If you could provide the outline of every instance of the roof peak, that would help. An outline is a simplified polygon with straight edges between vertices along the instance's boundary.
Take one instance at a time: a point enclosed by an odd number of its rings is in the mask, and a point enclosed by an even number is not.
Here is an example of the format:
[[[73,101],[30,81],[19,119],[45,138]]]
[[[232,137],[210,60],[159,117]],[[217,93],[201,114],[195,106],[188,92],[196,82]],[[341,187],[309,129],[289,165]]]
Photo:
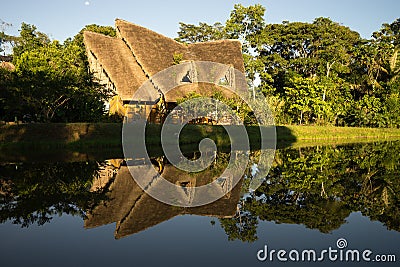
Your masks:
[[[184,45],[186,44],[177,41],[172,38],[171,38],[160,33],[152,30],[143,26],[133,23],[123,19],[117,18],[115,20],[115,26],[117,29],[118,30],[119,23],[121,23],[129,25],[131,27],[139,28],[140,29],[148,32],[153,35],[157,35],[163,38],[169,39],[171,41],[176,43],[177,44],[186,46]]]
[[[83,31],[84,36],[86,35],[90,35],[94,36],[95,35],[103,37],[101,38],[106,38],[115,39],[115,37],[113,37],[100,33],[95,32],[88,30],[84,30],[86,31]]]

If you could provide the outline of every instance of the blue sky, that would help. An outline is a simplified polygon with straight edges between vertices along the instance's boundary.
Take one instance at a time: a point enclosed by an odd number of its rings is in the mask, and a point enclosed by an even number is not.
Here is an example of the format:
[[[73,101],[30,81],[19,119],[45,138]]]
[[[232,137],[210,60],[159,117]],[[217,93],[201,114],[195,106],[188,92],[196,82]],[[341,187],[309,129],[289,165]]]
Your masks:
[[[143,0],[138,1],[132,0],[37,0],[33,1],[9,0],[0,4],[0,19],[14,25],[5,31],[10,34],[17,34],[21,23],[24,22],[36,25],[39,30],[47,34],[53,39],[63,41],[68,37],[72,37],[87,24],[114,25],[114,18],[121,18],[149,28],[170,37],[176,37],[180,22],[191,23],[205,22],[209,23],[220,22],[225,22],[233,8],[234,4],[239,3],[245,5],[261,4],[267,8],[265,19],[267,23],[279,23],[285,20],[311,22],[314,18],[322,16],[330,18],[359,32],[362,37],[369,38],[373,31],[380,29],[382,23],[391,22],[400,16],[400,1],[396,0],[273,0],[254,1],[250,0],[208,0],[198,1],[188,0],[184,1],[172,0],[157,1]]]

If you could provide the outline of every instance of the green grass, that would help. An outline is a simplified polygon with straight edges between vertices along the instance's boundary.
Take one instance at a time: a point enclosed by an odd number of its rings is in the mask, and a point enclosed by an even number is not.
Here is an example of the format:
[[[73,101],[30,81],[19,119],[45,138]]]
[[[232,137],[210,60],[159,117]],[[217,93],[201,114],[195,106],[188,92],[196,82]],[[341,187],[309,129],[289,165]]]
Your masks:
[[[297,140],[336,140],[353,139],[358,140],[362,139],[377,138],[385,139],[390,138],[400,138],[400,129],[392,128],[368,128],[346,127],[320,126],[307,126],[289,125],[287,126],[277,126],[278,134],[280,140],[284,140],[292,138],[290,136],[295,136]],[[286,134],[290,131],[290,135]]]
[[[114,123],[56,123],[52,124],[36,124],[4,125],[0,127],[0,149],[23,149],[32,148],[45,150],[52,149],[91,150],[108,149],[115,149],[121,147],[121,140],[122,124]],[[298,143],[344,143],[374,140],[400,139],[400,129],[360,128],[321,126],[289,126],[276,126],[278,146],[286,146]],[[229,147],[230,143],[228,135],[222,126],[197,125],[186,125],[180,136],[180,144],[187,147],[197,147],[198,143],[206,137],[213,139],[218,147]],[[160,146],[160,137],[161,125],[149,125],[146,134],[146,143],[151,147],[156,147]],[[260,136],[258,127],[247,127],[247,129],[251,144],[253,149],[259,147]]]

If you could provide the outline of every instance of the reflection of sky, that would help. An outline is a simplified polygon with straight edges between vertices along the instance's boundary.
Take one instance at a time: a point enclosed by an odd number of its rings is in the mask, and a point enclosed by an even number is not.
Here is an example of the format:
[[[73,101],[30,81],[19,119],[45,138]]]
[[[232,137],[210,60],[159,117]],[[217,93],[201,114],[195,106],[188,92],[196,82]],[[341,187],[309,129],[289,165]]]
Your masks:
[[[276,224],[271,222],[260,222],[258,229],[258,240],[253,243],[244,243],[240,241],[227,241],[227,237],[216,219],[215,227],[210,224],[212,218],[186,215],[177,217],[137,234],[118,240],[114,240],[113,233],[115,226],[114,224],[88,230],[83,229],[83,222],[81,218],[65,216],[55,218],[52,222],[41,227],[34,226],[22,229],[18,226],[7,223],[0,226],[0,233],[4,242],[0,242],[0,248],[3,266],[84,266],[235,266],[271,266],[270,262],[258,263],[256,257],[257,251],[267,245],[272,249],[298,250],[311,249],[318,251],[331,247],[336,249],[336,239],[345,238],[348,242],[348,248],[361,250],[370,249],[376,253],[396,254],[400,258],[400,251],[398,245],[400,241],[400,233],[387,230],[380,222],[372,222],[358,212],[350,215],[347,220],[348,222],[330,234],[322,234],[317,230],[310,230],[301,225]],[[336,263],[324,262],[323,266],[330,266],[353,265],[349,263]],[[311,263],[286,263],[281,266],[309,266]],[[388,263],[384,266],[393,266],[397,265]],[[380,266],[371,263],[367,266]]]

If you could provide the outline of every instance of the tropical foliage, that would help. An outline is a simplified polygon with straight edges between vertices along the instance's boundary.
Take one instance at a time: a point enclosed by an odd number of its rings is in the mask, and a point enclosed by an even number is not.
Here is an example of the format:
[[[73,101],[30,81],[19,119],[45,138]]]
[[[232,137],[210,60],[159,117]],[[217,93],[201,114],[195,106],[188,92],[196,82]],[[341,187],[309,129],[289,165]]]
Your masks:
[[[381,29],[373,34],[371,39],[367,40],[351,29],[327,18],[317,18],[311,23],[285,21],[279,24],[267,24],[264,19],[265,8],[260,5],[246,7],[237,4],[225,23],[217,23],[210,25],[203,23],[196,25],[181,23],[177,41],[189,43],[227,38],[239,39],[242,43],[246,72],[250,86],[254,87],[265,95],[278,124],[309,124],[378,127],[400,127],[399,95],[400,89],[399,73],[400,65],[398,58],[399,49],[400,19],[396,20],[390,24],[383,24]]]
[[[0,68],[0,118],[9,121],[20,120],[42,122],[55,122],[98,121],[102,119],[104,112],[104,100],[109,97],[110,93],[97,83],[88,71],[88,65],[83,42],[82,31],[72,39],[68,39],[62,44],[57,41],[51,41],[46,34],[37,31],[35,26],[23,23],[20,31],[20,35],[16,40],[13,50],[13,62],[16,68],[13,72]],[[102,27],[94,25],[90,25],[84,28],[112,35],[116,32],[110,27]]]

